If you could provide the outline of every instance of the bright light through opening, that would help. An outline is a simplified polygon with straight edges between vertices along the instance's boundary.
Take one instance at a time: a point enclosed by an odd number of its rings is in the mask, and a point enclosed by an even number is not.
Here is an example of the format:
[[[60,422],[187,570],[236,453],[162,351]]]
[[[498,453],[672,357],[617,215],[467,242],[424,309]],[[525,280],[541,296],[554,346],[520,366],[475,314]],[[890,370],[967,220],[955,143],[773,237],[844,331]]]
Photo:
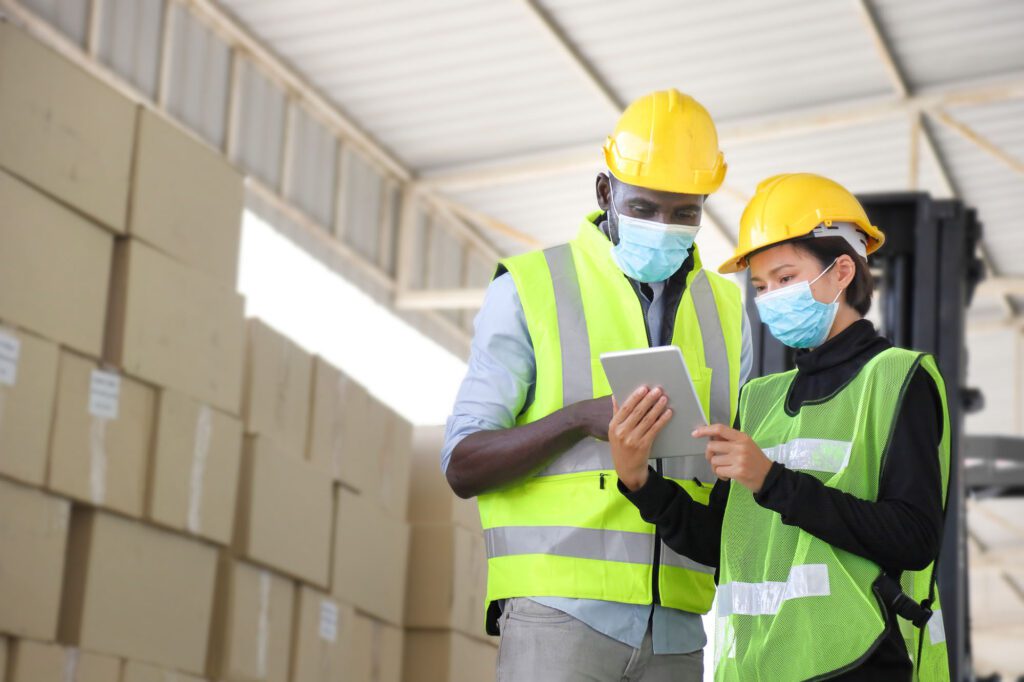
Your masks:
[[[263,320],[311,352],[320,356],[366,387],[372,393],[416,425],[444,424],[467,366],[463,361],[380,305],[352,284],[332,271],[280,234],[253,212],[246,210],[243,222],[239,279],[239,290],[246,298],[246,314]]]

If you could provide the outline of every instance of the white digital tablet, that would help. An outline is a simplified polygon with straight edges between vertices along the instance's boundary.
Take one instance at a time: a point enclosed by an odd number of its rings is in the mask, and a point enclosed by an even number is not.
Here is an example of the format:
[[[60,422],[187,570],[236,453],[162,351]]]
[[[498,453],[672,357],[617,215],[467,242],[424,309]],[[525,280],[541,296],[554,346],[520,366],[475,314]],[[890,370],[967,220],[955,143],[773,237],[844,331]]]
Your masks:
[[[675,346],[658,347],[601,354],[600,359],[617,403],[622,406],[634,390],[641,386],[652,388],[661,387],[667,397],[673,414],[669,422],[656,439],[650,455],[651,459],[690,456],[704,456],[707,439],[691,437],[692,430],[708,422],[697,395],[680,349]]]

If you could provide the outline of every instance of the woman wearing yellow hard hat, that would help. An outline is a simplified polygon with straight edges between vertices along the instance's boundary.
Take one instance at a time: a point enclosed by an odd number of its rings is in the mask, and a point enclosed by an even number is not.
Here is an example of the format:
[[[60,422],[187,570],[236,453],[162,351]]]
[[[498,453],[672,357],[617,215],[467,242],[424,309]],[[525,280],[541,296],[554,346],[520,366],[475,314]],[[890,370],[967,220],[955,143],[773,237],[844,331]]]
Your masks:
[[[620,488],[673,549],[701,563],[717,566],[715,674],[717,680],[949,680],[945,646],[933,570],[940,543],[949,458],[949,422],[943,381],[931,356],[893,347],[864,317],[870,307],[873,283],[866,256],[883,245],[884,237],[851,193],[832,180],[812,174],[784,174],[763,181],[742,215],[737,251],[719,270],[728,274],[749,268],[759,314],[774,337],[798,350],[795,370],[752,380],[742,388],[737,423],[700,427],[694,435],[709,438],[705,455],[719,479],[706,506],[695,502],[683,488],[648,467],[646,458],[655,435],[672,416],[663,397],[642,387],[616,409],[609,432]]]

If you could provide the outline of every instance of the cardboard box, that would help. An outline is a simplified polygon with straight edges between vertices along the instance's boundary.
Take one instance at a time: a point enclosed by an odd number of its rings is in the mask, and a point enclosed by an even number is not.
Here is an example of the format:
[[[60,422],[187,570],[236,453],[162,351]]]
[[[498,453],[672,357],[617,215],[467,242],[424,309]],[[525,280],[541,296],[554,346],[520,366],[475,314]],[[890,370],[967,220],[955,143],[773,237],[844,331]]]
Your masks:
[[[239,420],[170,389],[159,391],[154,443],[147,497],[147,517],[166,526],[204,537],[222,545],[231,544],[242,449],[242,426]]]
[[[401,626],[404,613],[405,583],[409,538],[409,528],[406,523],[391,518],[366,497],[340,488],[338,493],[332,588],[332,594],[365,612],[394,625]]]
[[[383,413],[383,443],[378,455],[374,460],[376,485],[372,491],[378,502],[394,519],[407,520],[412,459],[413,426],[396,412],[375,399],[373,409]]]
[[[243,298],[233,290],[197,271],[190,269],[137,240],[125,240],[118,243],[115,257],[106,342],[106,359],[133,375],[161,386],[172,388],[233,415],[239,414],[244,356]]]
[[[379,431],[367,432],[377,425],[368,420],[370,395],[363,387],[318,356],[314,363],[313,383],[309,441],[307,456],[309,460],[336,480],[357,491],[368,491],[373,478],[372,455],[383,445],[383,435]]]
[[[354,620],[353,636],[354,642],[353,647],[355,652],[350,679],[366,682],[401,682],[402,676],[404,633],[400,628],[376,620],[363,614],[357,613]]]
[[[0,584],[0,633],[50,640],[55,639],[57,633],[70,509],[69,502],[33,489],[0,479]]]
[[[312,357],[296,344],[258,319],[250,319],[248,323],[248,341],[246,355],[246,386],[243,410],[246,432],[269,438],[286,454],[302,460],[304,454],[308,434],[310,393],[313,363]]]
[[[100,228],[49,199],[12,176],[0,170],[0,245],[0,319],[38,333],[44,337],[94,356],[100,356],[114,239]]]
[[[116,658],[54,644],[23,640],[13,642],[11,649],[9,669],[9,682],[115,682],[120,679],[121,669],[121,661]]]
[[[497,664],[497,645],[469,638],[459,633],[428,630],[407,630],[405,634],[404,651],[405,682],[482,682],[495,679]]]
[[[480,531],[481,527],[476,498],[465,500],[455,495],[440,468],[440,458],[444,437],[444,426],[415,427],[413,434],[412,472],[409,499],[408,518],[418,523],[454,524],[467,529]]]
[[[405,626],[416,628],[451,629],[475,638],[487,638],[484,629],[487,564],[482,532],[469,530],[450,525],[414,525],[411,530],[405,615]]]
[[[76,507],[72,518],[60,629],[60,640],[89,650],[124,657],[194,674],[201,674],[205,667],[217,562],[217,551],[207,544],[132,520],[97,510]]]
[[[333,504],[333,483],[307,462],[282,454],[272,442],[260,437],[247,437],[240,478],[234,547],[239,554],[255,562],[274,568],[311,584],[326,588],[329,583],[329,575]]]
[[[210,655],[207,674],[210,678],[230,682],[288,682],[290,648],[292,640],[292,624],[294,600],[294,584],[289,580],[264,569],[222,555],[218,573],[217,601],[210,645]]]
[[[355,612],[352,607],[339,602],[324,593],[309,587],[301,586],[296,603],[296,610],[291,682],[333,682],[344,679],[356,679],[348,676],[354,660],[353,639]]]
[[[0,21],[0,136],[0,165],[115,231],[124,232],[135,121],[135,106],[129,100],[11,24]]]
[[[0,474],[31,484],[40,486],[45,483],[48,446],[56,392],[58,359],[58,350],[56,344],[27,333],[0,326]]]
[[[101,369],[97,364],[69,351],[62,351],[60,355],[57,398],[52,435],[48,482],[48,487],[72,498],[139,517],[143,510],[148,455],[153,431],[155,390],[127,377]]]
[[[243,202],[243,177],[220,153],[182,131],[159,114],[140,106],[129,221],[130,233],[187,265],[203,272],[222,284],[232,288],[236,287]]]
[[[135,661],[125,661],[120,682],[206,682],[204,678],[159,668],[159,667]]]

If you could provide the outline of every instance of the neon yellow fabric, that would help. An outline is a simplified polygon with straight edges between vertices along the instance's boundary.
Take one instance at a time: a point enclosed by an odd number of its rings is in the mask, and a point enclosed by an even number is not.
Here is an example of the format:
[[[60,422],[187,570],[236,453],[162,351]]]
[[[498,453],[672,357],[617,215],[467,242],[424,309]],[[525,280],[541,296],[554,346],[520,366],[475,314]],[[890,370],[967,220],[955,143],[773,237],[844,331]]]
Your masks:
[[[733,482],[723,523],[715,663],[716,680],[810,680],[855,667],[870,655],[886,630],[885,616],[871,586],[882,571],[877,564],[833,546],[796,527],[784,524],[780,515],[757,504],[749,490]],[[745,386],[740,405],[742,427],[771,458],[817,478],[826,485],[867,500],[875,500],[888,446],[907,384],[919,365],[931,373],[945,402],[943,384],[931,357],[894,347],[876,356],[840,392],[821,402],[804,404],[798,413],[790,415],[784,403],[796,371],[755,379]],[[949,423],[946,415],[939,452],[944,482],[949,473]],[[926,593],[931,571],[922,572]]]
[[[488,563],[488,601],[521,596],[558,596],[643,604],[652,603],[653,526],[644,522],[633,505],[617,492],[615,471],[608,467],[584,472],[534,476],[478,497],[484,531],[537,526],[621,532],[650,540],[651,555],[629,562],[541,553],[490,556]],[[611,394],[599,358],[603,352],[648,347],[642,309],[631,286],[610,256],[611,243],[594,223],[600,212],[587,216],[571,246],[590,345],[590,370],[594,398]],[[544,252],[539,251],[503,260],[502,265],[512,276],[523,307],[536,358],[537,372],[534,401],[518,420],[519,425],[535,421],[563,408],[562,360],[555,294]],[[659,592],[662,605],[697,613],[708,611],[715,593],[712,574],[663,564],[659,569]],[[742,318],[742,308],[738,288],[729,281],[707,272],[717,305],[730,364],[731,415],[734,419],[738,392]],[[687,287],[676,318],[673,339],[681,347],[706,410],[709,406],[709,370],[705,366],[700,330]],[[711,488],[683,480],[682,484],[696,500],[706,504]],[[695,248],[695,264],[687,282],[692,282],[702,266]]]

